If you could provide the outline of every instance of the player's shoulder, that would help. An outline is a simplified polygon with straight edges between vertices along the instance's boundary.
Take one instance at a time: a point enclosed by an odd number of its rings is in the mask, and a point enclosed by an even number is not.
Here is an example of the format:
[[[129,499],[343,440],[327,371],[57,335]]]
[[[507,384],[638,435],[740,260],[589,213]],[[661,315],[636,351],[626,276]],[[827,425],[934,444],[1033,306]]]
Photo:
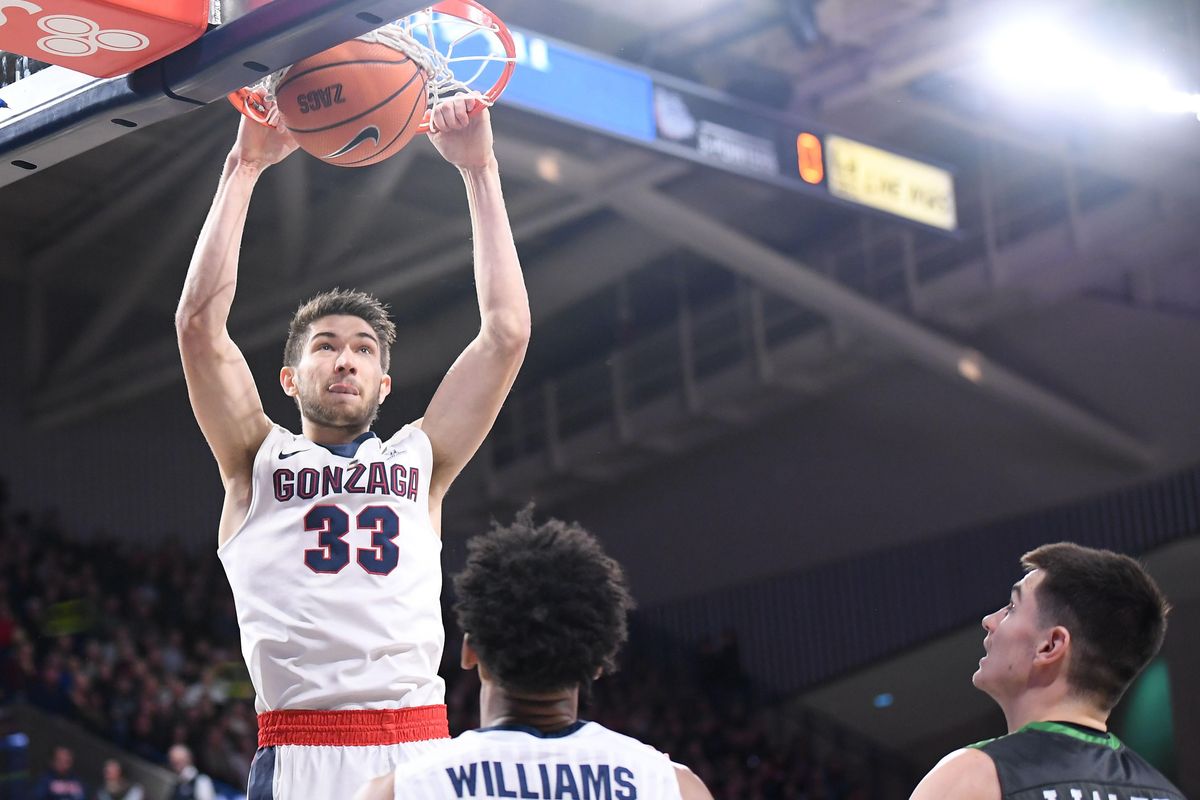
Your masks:
[[[669,755],[636,738],[620,732],[613,730],[593,721],[583,721],[575,735],[582,741],[601,740],[609,747],[618,747],[669,760]]]
[[[913,800],[934,800],[938,798],[953,797],[965,800],[1001,800],[1001,788],[995,764],[991,757],[978,746],[971,746],[954,751],[946,756],[922,779],[911,796]]]
[[[428,435],[424,430],[422,424],[424,418],[419,418],[404,425],[393,434],[384,444],[389,445],[402,441],[410,439],[421,441],[428,443],[429,439]]]

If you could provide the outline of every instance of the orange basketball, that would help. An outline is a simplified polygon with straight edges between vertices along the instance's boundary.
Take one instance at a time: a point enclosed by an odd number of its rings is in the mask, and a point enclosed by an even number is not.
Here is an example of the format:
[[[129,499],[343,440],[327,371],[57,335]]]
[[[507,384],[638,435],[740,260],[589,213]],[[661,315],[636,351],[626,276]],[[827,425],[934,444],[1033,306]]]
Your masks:
[[[409,142],[416,132],[427,108],[425,72],[405,54],[384,44],[351,40],[293,65],[284,75],[275,92],[282,120],[301,148],[320,159],[337,166],[356,167],[377,163],[395,154]]]

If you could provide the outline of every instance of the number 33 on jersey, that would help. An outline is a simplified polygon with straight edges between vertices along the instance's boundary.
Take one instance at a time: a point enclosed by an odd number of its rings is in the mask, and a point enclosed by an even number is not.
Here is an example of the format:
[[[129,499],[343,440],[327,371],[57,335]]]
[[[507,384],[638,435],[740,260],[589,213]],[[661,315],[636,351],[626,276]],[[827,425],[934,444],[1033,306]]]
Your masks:
[[[417,427],[407,425],[386,442],[369,433],[354,445],[328,449],[276,426],[267,436],[254,459],[251,507],[241,528],[218,550],[235,597],[245,656],[259,690],[258,711],[292,708],[397,707],[441,703],[442,684],[436,675],[442,647],[440,540],[430,521],[427,480],[432,470],[432,450],[427,436]],[[395,700],[380,704],[380,687],[391,689],[383,695]]]

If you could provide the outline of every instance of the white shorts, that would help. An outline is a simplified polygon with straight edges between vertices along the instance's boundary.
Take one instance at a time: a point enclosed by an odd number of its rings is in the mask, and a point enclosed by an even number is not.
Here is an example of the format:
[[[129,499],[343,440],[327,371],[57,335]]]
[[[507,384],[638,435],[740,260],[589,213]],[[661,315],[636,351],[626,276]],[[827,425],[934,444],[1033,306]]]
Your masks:
[[[349,800],[362,785],[374,778],[393,771],[397,765],[446,744],[448,733],[436,733],[437,738],[423,738],[428,726],[422,726],[416,733],[420,738],[412,738],[404,731],[398,738],[396,725],[375,726],[361,715],[375,716],[378,712],[305,712],[271,712],[260,716],[260,745],[250,770],[247,800]],[[302,718],[302,725],[263,723],[265,717],[274,717],[276,723],[282,714]],[[419,709],[401,709],[390,713],[423,712],[436,707],[423,707]],[[385,744],[367,743],[373,738],[392,742]],[[319,743],[307,744],[281,743],[294,741]],[[328,744],[329,741],[344,741],[344,744]]]

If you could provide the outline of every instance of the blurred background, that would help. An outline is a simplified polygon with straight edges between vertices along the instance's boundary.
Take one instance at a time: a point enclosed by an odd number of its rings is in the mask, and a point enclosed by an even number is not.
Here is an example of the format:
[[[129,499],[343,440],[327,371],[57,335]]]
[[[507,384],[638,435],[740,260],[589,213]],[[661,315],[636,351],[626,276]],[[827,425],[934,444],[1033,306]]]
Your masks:
[[[491,436],[446,500],[444,568],[460,566],[466,539],[534,499],[540,512],[582,522],[626,567],[639,603],[625,673],[598,683],[589,715],[658,746],[695,769],[720,798],[903,798],[944,752],[1003,732],[1003,717],[969,682],[982,648],[979,618],[1005,602],[1023,551],[1064,539],[1143,557],[1175,605],[1164,651],[1118,708],[1113,729],[1194,796],[1200,787],[1200,655],[1200,370],[1200,1],[1067,0],[1029,5],[1008,0],[608,0],[495,0],[489,5],[517,31],[519,68],[493,119],[506,196],[530,293],[535,332],[526,363]],[[200,767],[235,797],[254,751],[255,723],[228,587],[213,552],[222,486],[190,412],[175,347],[172,312],[238,116],[221,101],[126,136],[0,188],[0,310],[10,327],[0,383],[0,661],[3,701],[0,797],[27,797],[63,744],[91,798],[111,757],[158,798],[171,787],[166,748],[186,742]],[[340,170],[299,153],[263,178],[251,209],[230,333],[246,353],[270,417],[288,427],[299,420],[276,383],[287,319],[301,300],[336,284],[374,292],[391,305],[401,331],[393,355],[394,390],[376,427],[387,432],[420,415],[445,369],[477,329],[465,198],[458,178],[423,139],[370,170]],[[457,641],[449,621],[446,675],[455,730],[475,725],[472,679],[457,670]],[[10,54],[0,64],[14,87],[39,67]],[[226,14],[250,13],[267,2],[240,0]]]

